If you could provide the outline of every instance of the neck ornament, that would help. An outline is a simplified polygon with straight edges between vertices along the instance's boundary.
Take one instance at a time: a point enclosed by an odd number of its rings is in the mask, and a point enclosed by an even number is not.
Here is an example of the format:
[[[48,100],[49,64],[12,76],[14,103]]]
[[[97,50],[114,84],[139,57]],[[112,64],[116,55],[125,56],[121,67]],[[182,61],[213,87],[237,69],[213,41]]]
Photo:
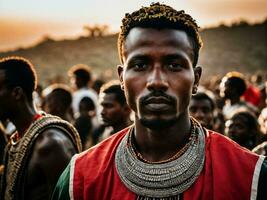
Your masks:
[[[117,149],[115,156],[115,163],[118,174],[121,180],[128,189],[140,196],[151,198],[166,198],[176,196],[178,196],[191,186],[199,175],[203,168],[205,156],[205,137],[203,129],[194,119],[191,119],[191,138],[185,146],[172,157],[166,160],[158,162],[148,162],[139,155],[133,146],[131,138],[133,129],[128,132],[122,140]]]

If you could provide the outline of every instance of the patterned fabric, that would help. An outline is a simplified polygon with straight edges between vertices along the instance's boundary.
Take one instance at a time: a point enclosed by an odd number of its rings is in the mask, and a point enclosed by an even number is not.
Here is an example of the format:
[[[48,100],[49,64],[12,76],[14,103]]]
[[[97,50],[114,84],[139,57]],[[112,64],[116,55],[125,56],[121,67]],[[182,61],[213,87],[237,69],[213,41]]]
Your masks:
[[[23,190],[25,175],[25,171],[27,164],[28,159],[31,152],[31,148],[33,147],[34,143],[40,134],[42,134],[45,129],[50,128],[55,128],[59,129],[65,133],[71,140],[76,148],[77,152],[81,152],[81,144],[79,136],[76,130],[72,125],[58,117],[50,115],[45,115],[40,118],[32,123],[26,132],[17,145],[13,145],[9,144],[6,151],[5,160],[5,171],[1,181],[0,195],[5,195],[5,200],[17,199],[22,200],[24,195],[23,194]]]

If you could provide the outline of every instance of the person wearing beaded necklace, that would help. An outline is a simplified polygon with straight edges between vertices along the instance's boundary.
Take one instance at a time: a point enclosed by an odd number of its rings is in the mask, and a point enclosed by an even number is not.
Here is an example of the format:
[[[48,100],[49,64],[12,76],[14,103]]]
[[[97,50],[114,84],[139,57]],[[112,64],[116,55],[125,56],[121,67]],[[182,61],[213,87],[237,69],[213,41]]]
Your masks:
[[[196,94],[202,70],[197,64],[199,51],[202,44],[197,24],[190,16],[183,11],[178,11],[169,6],[158,3],[154,3],[147,7],[143,7],[130,14],[126,14],[122,22],[121,30],[118,41],[118,48],[121,64],[118,68],[119,78],[128,104],[135,114],[135,120],[133,125],[121,131],[89,150],[74,156],[70,163],[61,176],[54,191],[52,200],[75,199],[73,200],[89,199],[100,200],[104,199],[125,200],[170,200],[174,199],[195,200],[204,199],[267,199],[263,186],[266,182],[267,166],[265,157],[258,156],[242,148],[223,136],[203,127],[189,115],[189,104],[192,94]]]
[[[4,157],[4,171],[1,177],[0,192],[0,199],[11,200],[24,200],[41,199],[45,200],[50,199],[54,187],[59,176],[67,165],[73,155],[81,151],[81,145],[78,133],[71,124],[57,117],[43,113],[39,113],[35,108],[32,95],[36,85],[36,73],[31,63],[27,60],[21,57],[7,57],[0,60],[0,120],[9,120],[16,126],[16,132],[10,137],[10,142],[7,146]]]

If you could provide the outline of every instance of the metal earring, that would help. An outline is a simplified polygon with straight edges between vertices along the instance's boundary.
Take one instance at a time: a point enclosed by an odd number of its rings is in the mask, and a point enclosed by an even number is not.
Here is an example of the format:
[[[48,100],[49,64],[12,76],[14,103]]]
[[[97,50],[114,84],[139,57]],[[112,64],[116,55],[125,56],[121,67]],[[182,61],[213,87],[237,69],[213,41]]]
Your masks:
[[[198,89],[197,86],[194,86],[193,89],[192,94],[196,94]]]

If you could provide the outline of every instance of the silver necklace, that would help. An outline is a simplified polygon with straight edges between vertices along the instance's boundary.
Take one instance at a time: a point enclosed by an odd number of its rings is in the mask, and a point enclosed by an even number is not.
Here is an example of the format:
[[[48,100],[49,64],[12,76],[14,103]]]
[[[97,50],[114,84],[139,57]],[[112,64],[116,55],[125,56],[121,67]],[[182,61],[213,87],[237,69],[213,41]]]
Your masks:
[[[193,184],[200,173],[204,165],[205,153],[205,139],[204,132],[200,124],[191,119],[192,125],[195,125],[195,132],[196,136],[193,138],[189,147],[181,156],[174,160],[166,163],[158,164],[152,164],[143,162],[139,160],[133,150],[128,143],[130,135],[129,132],[125,136],[120,143],[116,151],[115,158],[115,163],[118,174],[121,180],[127,188],[136,194],[142,196],[152,198],[165,198],[179,195],[189,188]]]

